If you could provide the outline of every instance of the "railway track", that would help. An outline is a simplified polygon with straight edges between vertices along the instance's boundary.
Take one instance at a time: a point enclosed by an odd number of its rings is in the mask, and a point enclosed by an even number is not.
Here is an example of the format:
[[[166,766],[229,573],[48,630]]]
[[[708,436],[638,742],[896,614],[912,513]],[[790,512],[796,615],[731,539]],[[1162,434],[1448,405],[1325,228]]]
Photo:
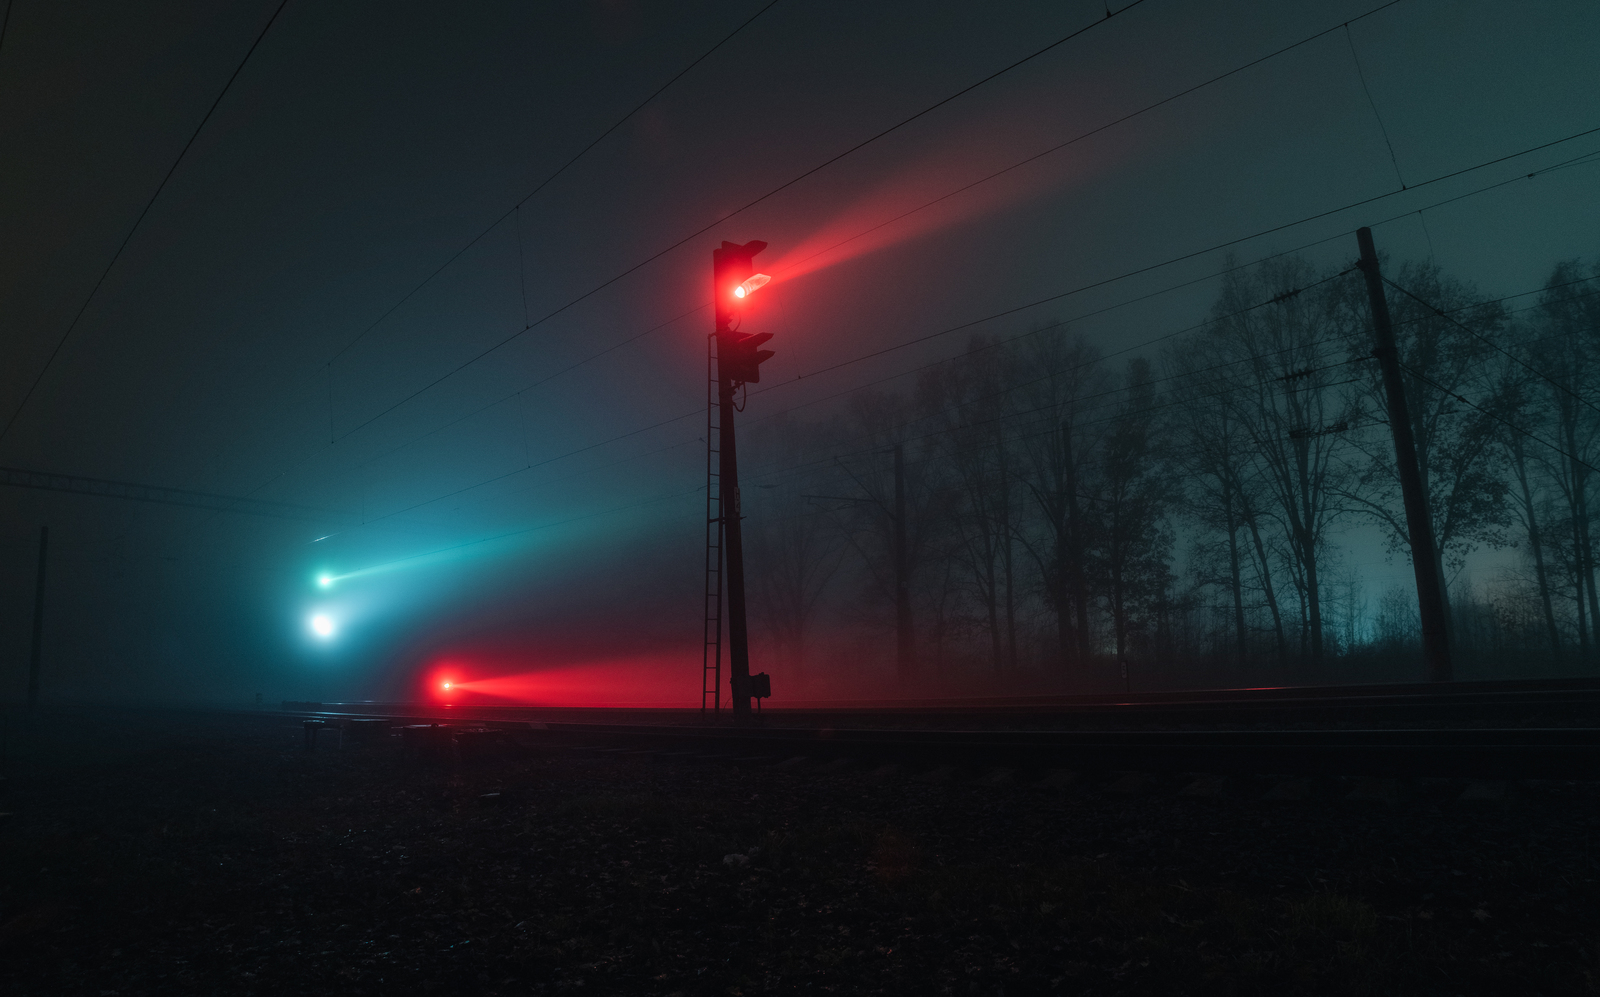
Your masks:
[[[1511,727],[1600,725],[1600,678],[1553,679],[1315,687],[1270,687],[1108,695],[1096,694],[887,701],[815,700],[786,702],[761,714],[758,722],[767,727],[837,728],[841,727],[946,728],[965,724],[989,729],[1056,730],[1135,725],[1221,725],[1470,726]],[[731,722],[726,710],[721,717],[687,709],[455,705],[369,702],[365,703],[285,703],[285,710],[372,715],[422,715],[480,721],[619,722],[685,726]]]
[[[1413,778],[1600,780],[1600,726],[1353,726],[1323,728],[1256,726],[1243,729],[1132,726],[1114,729],[1024,728],[985,725],[983,715],[947,712],[923,726],[872,727],[873,714],[793,715],[755,725],[692,722],[687,716],[654,717],[655,722],[600,722],[592,717],[560,720],[541,710],[544,719],[512,717],[505,712],[413,709],[381,712],[327,709],[287,711],[308,723],[308,730],[382,730],[416,745],[462,742],[461,752],[530,751],[606,751],[678,760],[740,760],[748,764],[808,764],[897,765],[912,771],[954,767],[1044,771],[1050,770]]]

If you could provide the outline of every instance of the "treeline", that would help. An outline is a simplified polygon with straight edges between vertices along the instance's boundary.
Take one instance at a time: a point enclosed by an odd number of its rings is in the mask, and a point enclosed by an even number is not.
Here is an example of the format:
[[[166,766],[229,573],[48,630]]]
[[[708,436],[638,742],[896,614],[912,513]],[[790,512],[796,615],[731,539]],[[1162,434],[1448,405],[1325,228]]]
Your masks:
[[[1411,680],[1421,678],[1415,592],[1409,584],[1372,592],[1350,560],[1348,533],[1381,534],[1397,564],[1408,565],[1407,535],[1365,289],[1357,271],[1320,272],[1298,257],[1230,271],[1204,325],[1143,354],[1109,354],[1058,324],[1007,339],[975,337],[962,357],[921,370],[904,391],[864,390],[831,419],[771,418],[753,425],[743,487],[756,646],[790,689],[892,671],[900,617],[911,617],[902,680],[927,688],[1132,688],[1242,681]],[[1429,262],[1384,266],[1417,449],[1448,599],[1458,676],[1541,674],[1600,666],[1600,597],[1596,593],[1594,484],[1600,465],[1600,268],[1574,260],[1555,266],[1542,292],[1491,301]],[[1476,550],[1503,551],[1489,577],[1469,577],[1466,558]]]

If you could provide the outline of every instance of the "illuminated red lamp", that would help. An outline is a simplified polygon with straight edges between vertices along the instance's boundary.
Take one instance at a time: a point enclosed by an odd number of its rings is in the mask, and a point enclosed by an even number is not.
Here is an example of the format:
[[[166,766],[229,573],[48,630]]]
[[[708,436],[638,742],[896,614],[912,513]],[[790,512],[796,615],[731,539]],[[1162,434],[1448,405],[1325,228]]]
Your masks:
[[[748,294],[761,285],[751,283],[756,277],[752,258],[768,247],[765,242],[757,240],[741,245],[724,241],[719,248],[713,250],[713,277],[712,286],[715,309],[715,328],[719,333],[731,328],[737,316],[738,308]]]
[[[735,287],[733,293],[736,298],[742,299],[769,283],[772,279],[769,275],[758,273],[753,275]]]

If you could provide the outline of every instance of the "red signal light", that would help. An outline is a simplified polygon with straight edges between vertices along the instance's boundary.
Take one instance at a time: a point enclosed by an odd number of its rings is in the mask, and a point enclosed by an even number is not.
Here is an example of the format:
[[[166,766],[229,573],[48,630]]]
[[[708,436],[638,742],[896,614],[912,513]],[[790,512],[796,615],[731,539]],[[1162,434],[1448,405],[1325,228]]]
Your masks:
[[[767,247],[767,243],[757,240],[742,245],[726,242],[713,251],[713,281],[717,331],[725,330],[731,326],[737,305],[750,293],[771,279],[765,276],[757,284],[752,259]]]
[[[767,274],[756,273],[734,288],[734,296],[742,299],[770,282],[772,278]]]

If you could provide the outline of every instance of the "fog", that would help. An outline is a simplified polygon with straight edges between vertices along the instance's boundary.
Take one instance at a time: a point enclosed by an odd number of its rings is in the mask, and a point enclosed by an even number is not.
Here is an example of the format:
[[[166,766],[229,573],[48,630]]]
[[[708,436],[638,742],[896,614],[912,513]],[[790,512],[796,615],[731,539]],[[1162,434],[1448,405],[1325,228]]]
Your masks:
[[[1151,0],[1107,17],[1104,5],[773,5],[731,3],[655,9],[623,1],[538,10],[515,4],[239,5],[167,3],[149,10],[14,4],[0,48],[0,418],[0,696],[24,698],[32,646],[39,528],[49,526],[40,695],[61,700],[391,700],[456,693],[497,701],[699,705],[709,253],[722,239],[770,243],[757,265],[776,279],[753,299],[742,328],[776,335],[743,414],[754,666],[774,675],[774,701],[1420,678],[1405,608],[1411,571],[1394,518],[1360,307],[1353,229],[1372,225],[1388,274],[1470,327],[1466,332],[1391,294],[1398,323],[1442,388],[1416,382],[1445,451],[1475,454],[1436,473],[1480,475],[1445,554],[1465,676],[1585,669],[1595,638],[1587,507],[1570,496],[1596,455],[1588,438],[1597,206],[1593,5],[1395,4],[1178,6]],[[1231,569],[1194,459],[1205,434],[1205,351],[1253,373],[1230,386],[1290,385],[1320,417],[1293,426],[1330,467],[1314,631],[1304,568],[1261,465],[1239,465],[1261,501],[1259,528]],[[1118,467],[1141,489],[1140,587],[1125,608],[1102,586],[1061,602],[1041,463],[1039,377],[1075,349],[1095,382],[1083,447],[1109,446],[1117,426],[1143,446],[1095,464],[1094,500]],[[899,680],[881,558],[894,444],[904,447],[917,526],[915,675]],[[1310,360],[1260,368],[1233,311],[1299,288],[1275,334],[1302,336]],[[24,471],[138,485],[118,498],[97,485],[25,487]],[[1567,294],[1579,354],[1547,352]],[[783,579],[808,548],[800,624]],[[1546,534],[1545,613],[1526,511]],[[1084,33],[874,138],[1080,28]],[[1111,564],[1084,540],[1085,577]]]

